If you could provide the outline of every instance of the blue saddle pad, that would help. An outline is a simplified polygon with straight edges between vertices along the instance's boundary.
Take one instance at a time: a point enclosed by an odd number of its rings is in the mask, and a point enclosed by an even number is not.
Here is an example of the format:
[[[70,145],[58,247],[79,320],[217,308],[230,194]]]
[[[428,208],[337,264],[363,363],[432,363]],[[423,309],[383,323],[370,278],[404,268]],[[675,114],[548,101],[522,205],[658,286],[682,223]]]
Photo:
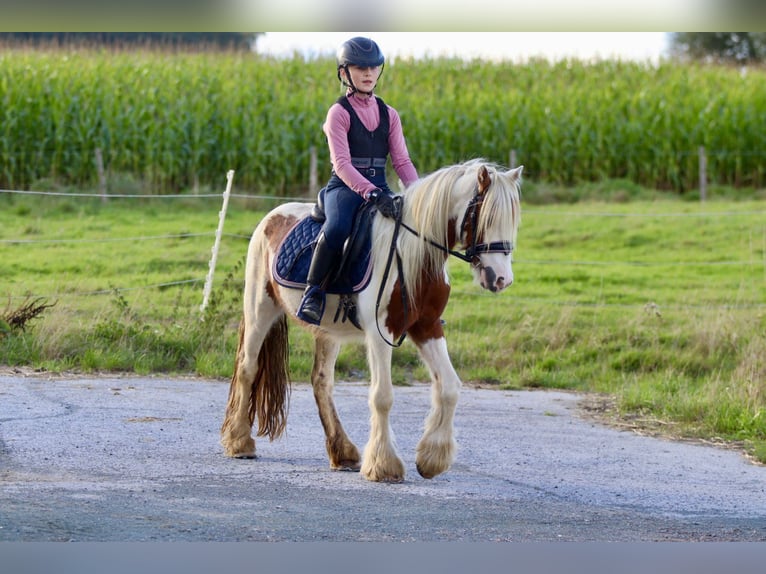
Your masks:
[[[273,267],[273,276],[279,284],[289,288],[303,289],[305,286],[316,240],[323,224],[315,220],[310,215],[298,222],[287,234],[278,248]],[[327,293],[338,294],[350,294],[359,292],[367,286],[371,277],[371,239],[369,231],[358,235],[358,240],[362,243],[352,250],[358,255],[352,260],[345,260],[341,265],[343,271],[335,276],[327,288]]]

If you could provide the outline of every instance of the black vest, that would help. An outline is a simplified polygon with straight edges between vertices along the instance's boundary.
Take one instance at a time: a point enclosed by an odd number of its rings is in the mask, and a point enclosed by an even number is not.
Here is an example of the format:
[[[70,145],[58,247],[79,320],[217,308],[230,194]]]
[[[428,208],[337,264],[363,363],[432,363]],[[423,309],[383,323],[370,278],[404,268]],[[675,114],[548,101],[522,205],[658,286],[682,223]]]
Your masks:
[[[367,130],[345,95],[336,101],[347,110],[350,116],[351,123],[348,135],[348,141],[352,164],[356,169],[370,181],[380,187],[386,185],[385,170],[389,149],[388,141],[390,128],[390,124],[387,106],[381,98],[374,96],[378,106],[380,119],[378,127],[373,131]]]

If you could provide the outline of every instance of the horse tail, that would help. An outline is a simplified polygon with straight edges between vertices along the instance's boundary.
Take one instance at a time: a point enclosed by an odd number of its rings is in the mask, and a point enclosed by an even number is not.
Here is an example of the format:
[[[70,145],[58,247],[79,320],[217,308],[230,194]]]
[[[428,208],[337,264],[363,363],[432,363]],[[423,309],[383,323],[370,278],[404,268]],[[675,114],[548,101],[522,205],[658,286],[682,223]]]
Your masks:
[[[250,387],[248,416],[251,429],[257,417],[258,423],[257,436],[268,436],[271,441],[282,435],[285,429],[289,402],[290,383],[289,374],[289,357],[288,324],[284,313],[271,327],[265,338],[257,357],[256,370],[251,381],[241,381]],[[241,352],[244,342],[245,325],[243,319],[239,326],[239,339],[230,390],[226,421],[230,420],[229,414],[236,409],[235,389],[238,381]]]
[[[257,436],[268,436],[271,441],[282,435],[285,429],[289,402],[290,385],[289,370],[289,351],[288,324],[286,315],[282,314],[280,318],[271,326],[258,355],[256,372],[252,385],[250,409],[249,413],[251,426],[257,416],[258,426]]]

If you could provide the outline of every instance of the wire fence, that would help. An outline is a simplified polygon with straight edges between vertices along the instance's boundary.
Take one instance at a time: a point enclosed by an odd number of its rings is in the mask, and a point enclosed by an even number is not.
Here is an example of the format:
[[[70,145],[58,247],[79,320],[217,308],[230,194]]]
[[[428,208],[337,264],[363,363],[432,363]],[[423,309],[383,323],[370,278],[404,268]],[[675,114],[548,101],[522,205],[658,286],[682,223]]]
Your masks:
[[[524,265],[567,267],[598,267],[604,269],[620,267],[642,267],[663,269],[689,267],[731,267],[761,265],[764,270],[764,283],[766,283],[766,252],[762,261],[747,260],[685,261],[577,260],[553,259],[515,259],[513,263]],[[570,217],[617,218],[671,218],[735,217],[758,215],[766,215],[766,208],[758,211],[746,210],[641,213],[637,212],[597,212],[552,210],[544,208],[526,207],[525,216],[556,215]],[[208,232],[135,235],[126,237],[66,238],[45,239],[9,238],[0,238],[0,245],[71,245],[75,246],[108,243],[124,243],[209,237],[212,241],[216,236],[216,231],[212,230]],[[55,294],[43,293],[7,294],[9,299],[87,297],[150,289],[162,289],[206,283],[206,276],[188,279],[180,279],[139,286],[117,286],[105,289],[59,292]],[[199,194],[150,195],[146,194],[110,194],[109,199],[171,201],[179,199],[190,200],[221,199],[221,193]],[[576,306],[600,308],[642,307],[646,304],[596,303],[567,300],[555,300],[515,296],[514,301],[542,302],[562,306]],[[0,194],[38,197],[42,200],[49,197],[88,198],[100,198],[101,194],[16,190],[0,189]],[[248,200],[258,199],[281,203],[289,201],[312,201],[311,199],[268,195],[235,194],[231,193],[229,197]],[[743,304],[719,305],[719,309],[744,308],[766,308],[766,301],[756,301]],[[250,240],[250,236],[232,233],[220,233],[219,239],[225,238],[240,241]],[[701,306],[692,303],[673,306],[693,309]],[[225,217],[225,213],[216,212],[217,216]],[[458,291],[452,291],[456,295],[465,294]],[[764,237],[766,242],[766,226],[764,226]],[[766,299],[766,284],[763,297]]]

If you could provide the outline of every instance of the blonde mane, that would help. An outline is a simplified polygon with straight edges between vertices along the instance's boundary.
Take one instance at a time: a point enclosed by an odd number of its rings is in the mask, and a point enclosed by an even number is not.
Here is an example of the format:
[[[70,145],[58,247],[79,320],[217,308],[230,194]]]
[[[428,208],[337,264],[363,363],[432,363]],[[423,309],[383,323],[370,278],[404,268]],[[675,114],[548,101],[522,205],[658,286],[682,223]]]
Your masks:
[[[436,279],[445,274],[446,253],[431,243],[448,247],[451,227],[459,226],[469,202],[476,193],[479,167],[483,166],[487,168],[491,181],[480,212],[476,233],[481,237],[489,229],[500,230],[503,239],[515,242],[520,219],[519,181],[505,176],[498,167],[479,158],[442,168],[411,184],[403,193],[403,222],[418,231],[420,238],[401,228],[397,245],[402,258],[405,287],[411,298],[417,293],[421,281]],[[374,241],[375,261],[386,261],[390,247],[390,240]],[[385,233],[388,238],[393,230],[393,221],[387,220],[379,222],[389,231]]]

